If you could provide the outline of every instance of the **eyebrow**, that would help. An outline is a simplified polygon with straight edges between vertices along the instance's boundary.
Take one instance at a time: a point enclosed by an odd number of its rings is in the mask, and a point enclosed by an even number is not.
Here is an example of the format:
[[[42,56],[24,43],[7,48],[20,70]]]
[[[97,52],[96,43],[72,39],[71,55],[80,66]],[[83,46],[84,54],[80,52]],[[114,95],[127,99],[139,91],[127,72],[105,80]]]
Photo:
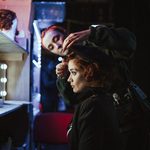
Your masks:
[[[78,71],[78,69],[69,69],[69,71]]]

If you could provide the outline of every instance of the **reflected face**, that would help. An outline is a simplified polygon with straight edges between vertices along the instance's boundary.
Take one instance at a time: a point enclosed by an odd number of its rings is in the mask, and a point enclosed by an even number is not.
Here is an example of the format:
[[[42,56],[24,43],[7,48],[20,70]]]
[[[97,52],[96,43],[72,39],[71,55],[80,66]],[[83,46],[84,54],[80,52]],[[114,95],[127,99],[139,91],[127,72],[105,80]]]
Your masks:
[[[80,92],[88,86],[88,83],[83,74],[83,70],[76,65],[74,61],[74,59],[73,59],[69,61],[68,65],[68,69],[70,73],[70,75],[67,81],[68,81],[73,89],[74,94],[75,93],[79,93]]]
[[[55,54],[63,56],[64,55],[66,55],[62,53],[62,46],[64,39],[64,35],[60,32],[56,30],[50,30],[48,31],[47,31],[42,39],[42,43],[43,47],[44,47],[51,52]]]
[[[17,27],[18,22],[17,19],[15,19],[11,22],[13,23],[10,29],[8,30],[2,29],[1,32],[3,33],[12,40],[14,41],[15,39]]]

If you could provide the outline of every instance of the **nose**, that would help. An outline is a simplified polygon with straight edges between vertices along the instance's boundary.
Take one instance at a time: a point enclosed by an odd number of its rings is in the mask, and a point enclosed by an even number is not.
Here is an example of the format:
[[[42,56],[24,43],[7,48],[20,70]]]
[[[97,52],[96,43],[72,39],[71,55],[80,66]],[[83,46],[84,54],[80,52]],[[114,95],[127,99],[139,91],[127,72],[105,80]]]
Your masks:
[[[58,43],[57,44],[57,49],[63,48],[62,47],[62,45]]]
[[[72,81],[70,74],[67,80],[69,83]]]

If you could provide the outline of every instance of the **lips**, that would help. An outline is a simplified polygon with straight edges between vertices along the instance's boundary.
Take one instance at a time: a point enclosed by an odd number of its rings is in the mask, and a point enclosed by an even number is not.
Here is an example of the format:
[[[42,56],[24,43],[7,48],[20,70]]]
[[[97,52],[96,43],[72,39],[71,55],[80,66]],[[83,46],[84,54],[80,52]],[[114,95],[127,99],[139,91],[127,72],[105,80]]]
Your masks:
[[[72,88],[75,88],[73,87],[75,86],[71,85]]]

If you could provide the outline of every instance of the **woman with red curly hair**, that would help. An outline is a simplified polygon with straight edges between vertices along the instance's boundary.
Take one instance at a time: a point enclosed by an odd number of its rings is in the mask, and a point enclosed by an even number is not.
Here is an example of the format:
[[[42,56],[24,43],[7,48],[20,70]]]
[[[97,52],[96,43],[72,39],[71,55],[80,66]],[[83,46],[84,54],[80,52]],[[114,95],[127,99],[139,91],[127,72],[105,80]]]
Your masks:
[[[81,46],[77,45],[72,49],[73,53],[72,53],[67,56],[68,68],[70,74],[67,80],[72,88],[73,92],[76,94],[76,98],[77,104],[75,108],[74,116],[71,124],[68,130],[68,137],[70,146],[70,150],[111,150],[109,149],[121,150],[121,145],[118,121],[114,104],[112,96],[108,92],[117,76],[114,72],[115,66],[114,60],[110,57],[101,52],[97,53],[97,49],[93,47],[85,46]],[[59,74],[56,69],[56,73],[59,78]]]

